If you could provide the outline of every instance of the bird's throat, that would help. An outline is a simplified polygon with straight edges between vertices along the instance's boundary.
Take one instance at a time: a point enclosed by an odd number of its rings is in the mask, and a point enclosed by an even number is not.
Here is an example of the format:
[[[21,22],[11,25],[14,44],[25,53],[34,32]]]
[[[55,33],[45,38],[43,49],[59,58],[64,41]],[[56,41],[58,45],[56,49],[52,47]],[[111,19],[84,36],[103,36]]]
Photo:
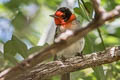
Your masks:
[[[64,22],[64,19],[61,24],[65,29],[68,29],[72,27],[72,20],[73,22],[76,18],[77,17],[73,14],[72,14],[68,21]]]

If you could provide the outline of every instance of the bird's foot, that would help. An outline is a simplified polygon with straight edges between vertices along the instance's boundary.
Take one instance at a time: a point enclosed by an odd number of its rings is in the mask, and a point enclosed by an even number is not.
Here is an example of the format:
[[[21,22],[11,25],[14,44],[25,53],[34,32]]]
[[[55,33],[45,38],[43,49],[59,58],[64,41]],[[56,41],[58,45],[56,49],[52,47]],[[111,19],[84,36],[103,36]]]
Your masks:
[[[84,52],[79,53],[79,52],[74,56],[81,56],[79,57],[84,58],[83,54],[82,53]]]
[[[62,55],[61,58],[64,63],[67,58],[66,57]]]

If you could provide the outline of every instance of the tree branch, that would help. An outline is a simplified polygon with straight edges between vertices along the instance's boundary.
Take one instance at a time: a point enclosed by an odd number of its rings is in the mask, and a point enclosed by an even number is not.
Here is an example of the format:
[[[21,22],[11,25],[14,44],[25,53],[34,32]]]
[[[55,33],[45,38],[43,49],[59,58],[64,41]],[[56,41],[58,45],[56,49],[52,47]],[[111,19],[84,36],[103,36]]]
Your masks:
[[[101,16],[102,14],[106,12],[104,8],[101,6],[100,5],[101,0],[91,0],[92,3],[96,13],[97,13],[97,15]]]
[[[54,54],[58,54],[56,53],[60,51],[63,49],[64,49],[80,39],[81,38],[88,34],[88,32],[92,31],[92,30],[97,28],[104,24],[105,22],[109,20],[120,16],[120,6],[117,6],[113,11],[109,12],[107,12],[101,13],[101,9],[99,12],[99,2],[98,5],[94,6],[95,9],[97,13],[101,14],[103,16],[93,19],[93,21],[89,23],[86,27],[79,30],[75,31],[73,36],[69,37],[66,41],[62,41],[56,44],[50,45],[52,46],[47,47],[44,49],[29,56],[28,59],[25,60],[19,64],[12,68],[10,68],[6,70],[1,73],[0,74],[0,80],[16,80],[17,77],[27,72],[27,71],[31,71],[31,69],[39,63],[49,58]],[[93,4],[96,0],[92,0]]]
[[[98,52],[96,53],[92,53],[84,56],[84,58],[79,57],[79,56],[71,58],[68,59],[63,62],[61,61],[53,61],[51,62],[38,64],[38,65],[34,67],[29,71],[25,72],[25,73],[20,75],[16,77],[16,80],[41,80],[57,75],[66,73],[75,71],[91,67],[94,67],[109,63],[120,60],[120,46],[115,46],[117,47],[113,47],[109,48],[105,51]]]

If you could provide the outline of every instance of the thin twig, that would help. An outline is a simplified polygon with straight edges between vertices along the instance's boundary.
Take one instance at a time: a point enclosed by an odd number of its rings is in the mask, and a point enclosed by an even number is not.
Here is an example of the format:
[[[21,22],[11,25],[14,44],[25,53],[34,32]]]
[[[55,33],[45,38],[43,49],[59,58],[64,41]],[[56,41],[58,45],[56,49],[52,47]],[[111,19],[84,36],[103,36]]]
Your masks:
[[[102,14],[106,12],[104,8],[100,5],[101,0],[91,0],[92,3],[94,8],[97,15],[102,16]]]
[[[97,28],[98,33],[102,43],[104,50],[106,49],[105,46],[103,38],[101,33],[100,28]],[[90,13],[86,5],[85,6],[85,2],[82,0],[81,0],[85,8],[87,13],[90,15]],[[94,14],[97,15],[97,14],[98,13]],[[99,1],[99,3],[100,3],[100,2]]]
[[[104,50],[106,50],[106,49],[103,38],[101,34],[100,28],[97,28],[98,33],[102,43]]]

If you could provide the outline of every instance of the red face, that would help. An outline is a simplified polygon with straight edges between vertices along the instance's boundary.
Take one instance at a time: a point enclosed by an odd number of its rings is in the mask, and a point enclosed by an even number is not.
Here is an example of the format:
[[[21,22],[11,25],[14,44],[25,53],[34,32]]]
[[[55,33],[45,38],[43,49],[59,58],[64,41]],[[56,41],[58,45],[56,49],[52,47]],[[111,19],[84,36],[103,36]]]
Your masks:
[[[62,7],[61,9],[60,7],[52,17],[54,17],[55,24],[57,25],[61,25],[66,28],[70,27],[72,21],[76,19],[75,15],[71,13],[71,11],[67,8],[66,7]]]
[[[56,26],[57,25],[61,25],[65,23],[63,17],[65,14],[62,12],[61,11],[57,11],[55,14],[56,17],[54,18]]]

